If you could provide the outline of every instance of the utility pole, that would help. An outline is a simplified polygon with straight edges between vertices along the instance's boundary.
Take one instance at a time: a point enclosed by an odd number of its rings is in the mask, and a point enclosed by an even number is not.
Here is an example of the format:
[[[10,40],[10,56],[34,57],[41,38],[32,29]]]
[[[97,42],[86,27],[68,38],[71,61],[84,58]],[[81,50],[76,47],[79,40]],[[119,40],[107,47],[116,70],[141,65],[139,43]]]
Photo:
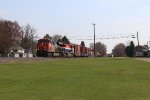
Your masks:
[[[150,47],[150,36],[149,38],[149,49]]]
[[[97,25],[93,23],[94,33],[94,58],[96,57],[95,53],[96,55],[95,50],[95,25]]]
[[[139,34],[137,30],[137,37],[138,47],[140,45],[139,42]]]

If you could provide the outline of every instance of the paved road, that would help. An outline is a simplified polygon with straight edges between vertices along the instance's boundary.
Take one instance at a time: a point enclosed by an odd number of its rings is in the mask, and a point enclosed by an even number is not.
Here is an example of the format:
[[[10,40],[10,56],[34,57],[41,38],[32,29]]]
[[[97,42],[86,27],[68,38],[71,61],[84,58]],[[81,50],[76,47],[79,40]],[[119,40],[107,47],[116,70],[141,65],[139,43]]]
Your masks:
[[[150,58],[136,58],[136,59],[148,62],[150,62]]]

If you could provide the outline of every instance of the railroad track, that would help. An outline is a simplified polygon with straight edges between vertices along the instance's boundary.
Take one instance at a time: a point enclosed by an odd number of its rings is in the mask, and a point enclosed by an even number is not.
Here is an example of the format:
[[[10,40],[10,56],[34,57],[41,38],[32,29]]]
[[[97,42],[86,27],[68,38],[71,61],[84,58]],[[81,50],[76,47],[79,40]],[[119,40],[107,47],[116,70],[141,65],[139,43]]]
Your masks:
[[[0,64],[5,63],[21,63],[34,62],[46,61],[51,60],[55,60],[68,59],[70,58],[68,58],[56,57],[52,58],[44,57],[39,57],[25,58],[20,58],[6,57],[0,57]],[[86,57],[76,57],[79,58],[88,58]],[[73,59],[77,59],[73,57],[74,58],[72,58],[70,59]]]
[[[54,58],[47,58],[39,57],[25,58],[20,58],[6,57],[0,57],[0,63],[19,63],[30,62],[43,61],[50,60]]]

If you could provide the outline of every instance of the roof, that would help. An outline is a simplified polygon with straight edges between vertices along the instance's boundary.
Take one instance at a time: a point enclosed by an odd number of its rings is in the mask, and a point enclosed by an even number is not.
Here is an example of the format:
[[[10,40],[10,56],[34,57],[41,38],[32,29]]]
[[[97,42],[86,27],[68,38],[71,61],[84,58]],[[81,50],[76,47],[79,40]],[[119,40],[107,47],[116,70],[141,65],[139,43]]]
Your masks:
[[[16,46],[12,47],[12,50],[24,50],[24,48],[20,46]]]
[[[148,51],[149,49],[147,45],[138,45],[140,46],[136,46],[134,49],[134,51]]]

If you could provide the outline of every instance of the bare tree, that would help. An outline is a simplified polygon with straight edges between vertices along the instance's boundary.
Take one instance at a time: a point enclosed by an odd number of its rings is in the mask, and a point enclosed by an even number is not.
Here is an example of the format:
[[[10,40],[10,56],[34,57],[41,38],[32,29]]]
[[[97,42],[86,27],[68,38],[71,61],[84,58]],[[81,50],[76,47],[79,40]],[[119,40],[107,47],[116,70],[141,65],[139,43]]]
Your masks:
[[[58,34],[54,35],[52,39],[54,45],[55,44],[56,44],[58,40],[59,40],[63,37],[60,35],[56,35]]]
[[[32,50],[33,52],[33,48],[35,44],[34,42],[36,41],[34,39],[37,37],[35,33],[36,33],[36,31],[33,27],[32,28],[30,24],[27,24],[26,26],[22,28],[22,32],[23,30],[22,35],[22,39],[21,43],[20,43],[23,48],[28,51],[28,50]]]
[[[126,47],[127,46],[122,43],[118,43],[120,44],[117,44],[114,48],[112,52],[114,56],[118,57],[122,57],[126,56],[125,51]]]
[[[106,45],[100,42],[97,42],[95,45],[95,51],[97,52],[95,52],[97,56],[102,56],[102,57],[106,56],[107,52],[107,48]],[[91,43],[90,46],[90,48],[94,49],[94,43]]]
[[[42,38],[51,40],[53,44],[55,44],[59,41],[64,42],[62,40],[62,36],[57,34],[53,35],[55,36],[49,36],[51,35],[47,34]]]
[[[10,51],[12,47],[18,44],[18,40],[19,42],[21,38],[21,32],[22,34],[21,28],[17,22],[15,20],[14,22],[7,20],[0,20],[0,52],[4,54],[4,52]]]
[[[95,45],[96,52],[99,52],[101,56],[104,56],[102,57],[106,56],[107,52],[107,50],[106,45],[100,42],[97,42]]]

